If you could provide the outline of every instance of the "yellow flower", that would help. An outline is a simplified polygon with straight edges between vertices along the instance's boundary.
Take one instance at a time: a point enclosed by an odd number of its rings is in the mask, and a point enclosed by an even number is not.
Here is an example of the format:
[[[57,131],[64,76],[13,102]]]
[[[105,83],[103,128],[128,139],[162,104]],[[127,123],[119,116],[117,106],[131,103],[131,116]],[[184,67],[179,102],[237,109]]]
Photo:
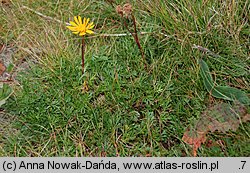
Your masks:
[[[70,21],[70,25],[72,26],[67,26],[67,28],[71,30],[74,34],[80,34],[78,35],[83,36],[87,34],[91,34],[95,33],[90,29],[93,29],[94,25],[93,22],[89,23],[90,18],[84,18],[83,22],[82,19],[80,16],[74,16],[74,21],[76,22]]]

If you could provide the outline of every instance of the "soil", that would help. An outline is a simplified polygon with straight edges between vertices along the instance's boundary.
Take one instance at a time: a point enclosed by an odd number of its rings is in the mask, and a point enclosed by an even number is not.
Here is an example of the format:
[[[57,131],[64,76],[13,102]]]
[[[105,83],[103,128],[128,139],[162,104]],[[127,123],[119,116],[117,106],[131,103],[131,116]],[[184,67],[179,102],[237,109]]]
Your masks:
[[[28,68],[29,67],[22,64],[24,63],[20,63],[20,67],[15,67],[14,63],[13,62],[13,57],[16,51],[16,47],[0,44],[0,84],[6,83],[10,85],[14,85],[17,81],[16,79],[17,73]],[[8,137],[10,135],[16,134],[18,130],[13,128],[12,123],[15,119],[15,116],[12,115],[8,113],[2,108],[0,106],[0,156],[2,155],[6,155],[3,149],[5,141]],[[15,70],[8,72],[7,71],[8,67],[12,64],[13,64]],[[25,66],[25,68],[22,67]]]

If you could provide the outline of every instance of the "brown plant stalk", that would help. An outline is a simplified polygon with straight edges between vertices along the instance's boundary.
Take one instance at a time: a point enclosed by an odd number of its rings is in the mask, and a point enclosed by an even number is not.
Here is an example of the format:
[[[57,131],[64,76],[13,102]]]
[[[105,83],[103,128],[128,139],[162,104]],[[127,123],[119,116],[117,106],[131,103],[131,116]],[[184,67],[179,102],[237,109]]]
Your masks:
[[[133,14],[131,15],[132,17],[134,29],[134,32],[135,34],[130,33],[132,34],[139,49],[141,53],[142,58],[144,62],[144,67],[146,68],[147,67],[146,62],[145,55],[140,43],[137,30],[136,25],[136,23],[134,15]]]
[[[82,76],[84,73],[84,58],[85,52],[85,48],[84,35],[82,38]]]
[[[143,61],[145,70],[147,67],[147,66],[144,52],[140,43],[137,30],[136,26],[136,22],[135,18],[133,14],[131,14],[132,19],[133,23],[134,32],[132,32],[129,28],[127,23],[125,19],[124,20],[124,24],[126,28],[130,33],[133,37],[137,45],[138,49],[139,48]]]
[[[147,65],[144,52],[139,40],[136,24],[136,20],[132,12],[132,5],[128,3],[126,3],[123,7],[119,5],[116,7],[116,11],[121,17],[123,21],[123,23],[126,28],[133,37],[136,43],[138,48],[140,51],[144,65],[145,70],[147,67]],[[129,19],[130,17],[132,18],[133,26],[134,31],[133,32],[129,29],[128,22],[127,24],[126,19]]]

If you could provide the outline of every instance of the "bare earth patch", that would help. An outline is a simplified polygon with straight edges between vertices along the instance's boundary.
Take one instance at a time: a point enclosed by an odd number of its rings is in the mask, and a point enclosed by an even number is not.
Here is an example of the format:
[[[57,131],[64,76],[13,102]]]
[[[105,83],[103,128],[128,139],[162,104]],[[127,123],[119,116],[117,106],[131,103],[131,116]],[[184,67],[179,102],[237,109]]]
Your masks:
[[[11,46],[0,45],[0,66],[1,70],[0,81],[1,84],[6,83],[11,85],[15,80],[16,75],[19,70],[20,72],[20,68],[17,68],[16,72],[12,74],[7,70],[10,65],[13,64],[13,60],[12,58],[16,50],[16,48]],[[5,142],[4,142],[9,135],[12,135],[17,133],[17,129],[15,129],[12,127],[12,123],[15,119],[15,117],[14,116],[7,113],[5,111],[3,108],[0,108],[0,156],[4,154],[3,147]]]

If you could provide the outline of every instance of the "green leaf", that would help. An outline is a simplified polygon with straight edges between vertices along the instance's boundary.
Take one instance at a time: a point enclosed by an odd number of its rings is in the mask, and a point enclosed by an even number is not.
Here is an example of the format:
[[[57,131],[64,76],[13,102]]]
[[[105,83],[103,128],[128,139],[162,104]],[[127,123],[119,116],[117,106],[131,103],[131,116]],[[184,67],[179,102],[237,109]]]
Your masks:
[[[203,79],[203,84],[204,82],[205,87],[209,93],[211,93],[214,97],[231,101],[237,100],[243,104],[248,105],[250,104],[250,101],[246,93],[238,89],[226,86],[215,86],[215,83],[214,85],[213,80],[206,62],[201,59],[199,62],[199,63],[201,67],[201,75]]]
[[[6,101],[10,96],[13,92],[13,91],[9,85],[5,84],[1,84],[0,87],[0,107],[4,104],[5,104]]]
[[[215,88],[214,86],[214,91],[217,91],[213,93],[215,94],[220,93],[220,95],[224,95],[222,96],[227,100],[234,101],[232,100],[237,100],[241,103],[246,105],[250,105],[250,100],[246,93],[236,88],[234,88],[227,86],[216,86]]]
[[[199,63],[201,67],[201,74],[203,81],[204,84],[206,89],[209,91],[207,92],[211,92],[211,91],[214,87],[214,85],[212,77],[209,70],[208,66],[205,61],[204,62],[201,58],[199,61]]]

